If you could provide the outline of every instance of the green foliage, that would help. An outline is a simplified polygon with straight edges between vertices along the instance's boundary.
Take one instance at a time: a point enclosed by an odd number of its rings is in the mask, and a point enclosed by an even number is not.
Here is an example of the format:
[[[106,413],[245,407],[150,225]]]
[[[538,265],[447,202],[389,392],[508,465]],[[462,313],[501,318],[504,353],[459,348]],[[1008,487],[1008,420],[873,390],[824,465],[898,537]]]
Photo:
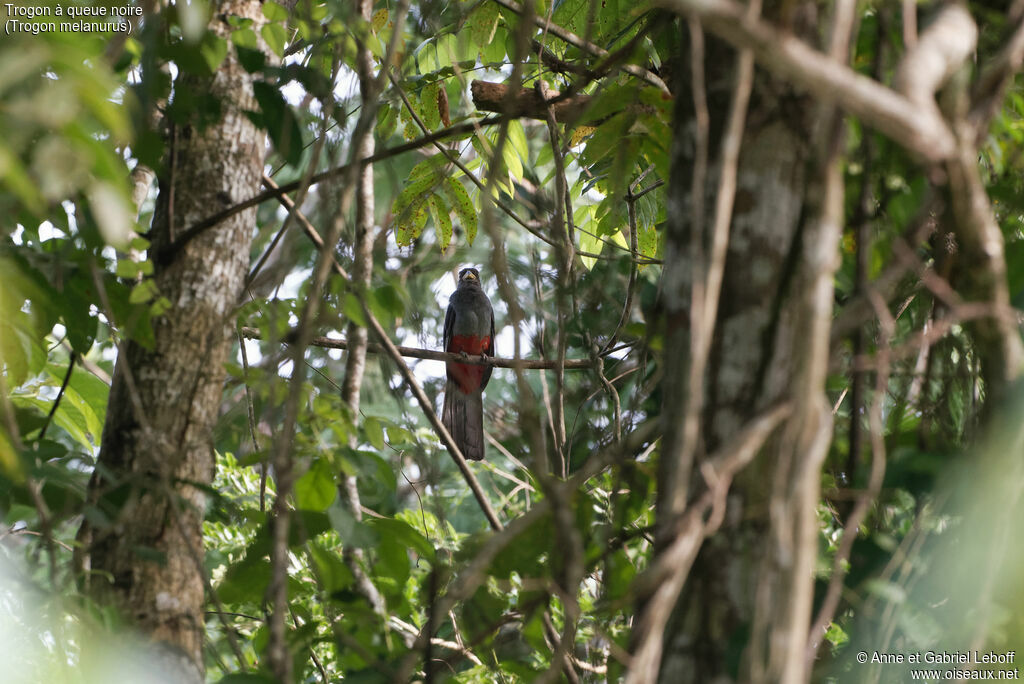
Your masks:
[[[482,119],[468,98],[469,79],[504,80],[517,57],[522,87],[532,90],[539,79],[592,98],[580,121],[556,124],[554,142],[545,120],[513,119],[384,158],[374,165],[377,239],[370,288],[358,291],[333,278],[315,324],[317,336],[369,325],[364,305],[399,344],[438,348],[451,274],[464,264],[480,265],[497,314],[498,355],[514,355],[508,291],[496,288],[497,245],[524,319],[518,344],[523,357],[555,359],[563,336],[567,358],[590,359],[615,335],[615,350],[603,356],[603,379],[592,369],[556,374],[495,369],[485,396],[488,460],[470,466],[502,521],[512,523],[549,498],[548,469],[569,477],[662,410],[665,348],[661,305],[663,263],[673,101],[658,89],[614,70],[593,80],[580,76],[604,64],[540,30],[527,34],[580,72],[559,73],[516,46],[520,19],[494,2],[421,3],[397,26],[394,4],[376,3],[368,23],[347,3],[262,3],[263,24],[228,16],[229,40],[203,30],[202,8],[161,8],[110,58],[107,39],[80,33],[6,37],[0,46],[0,212],[0,361],[3,371],[0,441],[0,537],[18,540],[0,551],[24,561],[25,583],[66,600],[70,622],[99,632],[117,625],[77,591],[71,557],[82,518],[109,533],[123,495],[92,502],[85,492],[102,442],[113,363],[128,341],[151,348],[171,302],[157,287],[148,234],[155,209],[147,198],[137,223],[129,202],[129,168],[139,161],[168,179],[165,130],[152,121],[209,123],[224,109],[208,92],[177,87],[169,76],[211,77],[231,54],[255,77],[251,117],[269,136],[268,172],[282,185],[347,163],[351,133],[363,112],[355,77],[357,49],[368,46],[378,69],[397,31],[396,87],[387,79],[372,119],[377,153],[446,127],[443,101],[454,125]],[[435,677],[459,682],[532,681],[553,666],[550,626],[560,635],[576,603],[581,615],[570,646],[585,681],[615,681],[622,675],[637,601],[637,579],[651,565],[660,442],[582,482],[565,515],[536,515],[499,549],[471,492],[390,359],[370,355],[358,412],[341,402],[347,356],[335,348],[312,346],[293,445],[287,622],[297,681],[376,681],[412,662],[410,678],[426,674],[416,636],[433,620]],[[947,302],[909,270],[894,277],[893,373],[878,398],[870,374],[866,399],[882,401],[886,466],[880,494],[855,533],[838,612],[827,628],[819,674],[838,679],[857,672],[847,660],[861,642],[887,634],[905,649],[938,642],[962,615],[934,610],[951,596],[914,590],[948,565],[951,541],[986,537],[945,506],[946,483],[972,479],[962,455],[975,439],[986,394],[970,329],[956,324],[920,356],[922,332]],[[218,464],[205,515],[203,568],[210,587],[204,650],[211,682],[266,682],[273,506],[279,483],[269,464],[283,419],[291,371],[280,351],[304,306],[317,256],[293,217],[278,250],[284,265],[266,290],[250,289],[228,321],[260,333],[232,350],[213,445]],[[930,178],[892,142],[850,121],[845,165],[847,230],[836,280],[837,310],[858,299],[858,249],[873,280],[891,270],[933,187]],[[827,391],[837,409],[819,505],[818,600],[831,577],[850,497],[868,486],[873,455],[851,452],[851,427],[869,430],[863,406],[851,410],[852,346],[838,339]],[[1024,95],[1016,84],[994,122],[983,149],[984,182],[1004,233],[1011,303],[1024,308]],[[612,51],[636,41],[622,59],[651,69],[670,63],[676,23],[647,27],[655,17],[624,1],[565,0],[553,3],[552,21]],[[354,219],[337,174],[308,193],[301,212],[318,230]],[[878,7],[863,11],[853,65],[866,74],[880,49]],[[255,213],[252,265],[272,242],[287,213],[266,202]],[[53,637],[57,664],[72,663],[88,641],[52,626],[25,633]],[[446,379],[439,363],[409,360],[436,410]],[[987,637],[1004,644],[1023,632],[1018,594]],[[909,246],[922,266],[937,274],[948,256],[938,236]],[[555,451],[547,411],[555,393],[564,404],[565,444]],[[749,633],[742,627],[726,637],[731,667],[737,667]],[[862,357],[874,359],[880,351],[877,325],[864,325]],[[344,231],[335,258],[349,269],[352,233]],[[563,238],[580,254],[570,274],[562,263]],[[566,588],[569,555],[579,562],[583,578]],[[461,596],[446,614],[431,614],[439,597]],[[359,490],[361,508],[350,507],[345,480]],[[870,242],[858,245],[854,221],[864,222]],[[382,613],[367,599],[367,585],[381,595]],[[568,196],[558,196],[558,155]]]

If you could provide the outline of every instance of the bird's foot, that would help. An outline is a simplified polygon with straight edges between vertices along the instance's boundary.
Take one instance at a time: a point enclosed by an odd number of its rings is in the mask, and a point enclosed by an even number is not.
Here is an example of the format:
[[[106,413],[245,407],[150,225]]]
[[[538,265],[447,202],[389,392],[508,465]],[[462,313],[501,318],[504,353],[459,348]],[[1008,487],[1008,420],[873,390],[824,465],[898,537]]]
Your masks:
[[[464,360],[468,360],[469,356],[467,352],[465,350],[461,350],[459,353]]]

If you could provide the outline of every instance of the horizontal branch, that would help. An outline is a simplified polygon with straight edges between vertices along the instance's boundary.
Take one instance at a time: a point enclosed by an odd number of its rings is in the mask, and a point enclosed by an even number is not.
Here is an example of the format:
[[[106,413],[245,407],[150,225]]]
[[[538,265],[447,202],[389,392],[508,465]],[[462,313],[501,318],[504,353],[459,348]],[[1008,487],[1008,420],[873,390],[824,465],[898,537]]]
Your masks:
[[[750,17],[746,7],[731,0],[656,0],[656,5],[683,14],[698,17],[706,29],[739,49],[750,48],[759,63],[769,70],[784,77],[822,101],[833,102],[878,130],[920,158],[932,162],[948,159],[956,153],[956,142],[952,131],[935,107],[923,108],[908,98],[814,49],[799,39],[776,29],[767,23]]]
[[[290,192],[297,190],[302,185],[304,178],[273,188],[269,188],[247,199],[198,221],[186,229],[174,243],[166,248],[166,254],[160,257],[172,256],[191,240],[203,232],[240,212],[271,199],[277,199]],[[497,116],[480,120],[466,122],[448,127],[414,140],[392,147],[384,149],[368,157],[352,162],[362,166],[385,160],[403,153],[422,148],[437,141],[472,133],[482,127],[501,123],[507,117]],[[309,182],[309,187],[330,179],[343,176],[349,169],[352,164],[345,164],[313,175]]]
[[[399,352],[405,357],[439,361],[486,365],[502,368],[547,370],[557,368],[558,362],[554,360],[520,360],[474,355],[464,356],[458,353],[453,353],[395,345]],[[313,346],[332,349],[348,349],[348,343],[344,340],[322,337],[314,337],[309,344]],[[592,368],[592,362],[588,359],[565,359],[564,368],[575,370]],[[260,330],[249,327],[242,327],[242,335],[249,339],[262,339]],[[373,353],[382,353],[383,349],[380,344],[370,342],[367,346],[367,351]],[[289,338],[286,335],[283,341],[287,342]]]
[[[556,121],[563,123],[570,122],[577,122],[585,109],[590,103],[592,98],[587,95],[578,94],[559,100],[560,93],[556,91],[550,92],[551,100],[546,100],[534,89],[521,88],[518,93],[510,96],[510,87],[504,84],[478,80],[471,82],[471,94],[474,105],[481,111],[497,112],[514,117],[527,117],[545,121],[549,107],[554,113]]]
[[[391,357],[427,419],[449,452],[481,508],[492,529],[499,531],[503,529],[502,524],[453,438],[434,411],[431,403],[424,393],[411,370],[405,363],[400,351],[392,342],[363,299],[361,304],[368,326],[381,341],[380,345],[374,345],[374,351],[380,350]],[[351,286],[352,280],[328,250],[328,246],[313,226],[303,219],[306,232],[319,251],[330,257],[330,265],[334,272],[344,280],[347,286]],[[255,333],[254,337],[259,338],[259,331],[244,327],[241,335],[246,336]],[[316,338],[309,342],[315,345],[326,338]],[[286,205],[293,205],[291,198],[287,198]],[[299,214],[297,207],[294,211]]]

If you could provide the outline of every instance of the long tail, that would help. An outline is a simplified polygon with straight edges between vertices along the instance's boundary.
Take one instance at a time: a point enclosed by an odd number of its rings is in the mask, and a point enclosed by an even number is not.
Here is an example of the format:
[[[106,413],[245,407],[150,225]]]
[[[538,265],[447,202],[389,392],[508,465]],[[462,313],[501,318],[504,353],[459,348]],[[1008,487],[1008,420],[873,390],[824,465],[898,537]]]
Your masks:
[[[466,395],[453,383],[449,381],[446,385],[442,415],[442,421],[465,457],[470,460],[482,460],[484,456],[483,415],[482,390]]]

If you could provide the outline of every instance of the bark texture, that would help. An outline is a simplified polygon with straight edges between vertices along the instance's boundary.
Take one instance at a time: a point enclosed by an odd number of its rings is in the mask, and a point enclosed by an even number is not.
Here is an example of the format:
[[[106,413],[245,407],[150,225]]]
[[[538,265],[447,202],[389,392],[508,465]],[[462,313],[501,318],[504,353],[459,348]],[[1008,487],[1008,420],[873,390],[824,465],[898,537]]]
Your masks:
[[[213,7],[211,29],[228,43],[229,54],[212,78],[180,77],[175,88],[207,93],[221,100],[220,118],[204,128],[178,121],[170,129],[167,160],[152,228],[152,253],[167,255],[156,262],[154,281],[171,306],[152,321],[155,343],[150,349],[130,339],[120,346],[98,463],[89,488],[89,498],[110,522],[85,521],[79,534],[91,589],[101,601],[114,604],[169,657],[168,675],[175,681],[203,681],[204,598],[202,524],[206,502],[202,487],[212,483],[214,464],[211,431],[217,417],[229,350],[232,314],[247,272],[255,209],[240,212],[175,251],[174,238],[202,218],[253,195],[259,189],[266,137],[243,112],[257,109],[249,75],[238,62],[231,44],[226,16],[235,15],[254,21],[256,32],[264,20],[257,0],[222,0]]]
[[[819,472],[832,427],[824,392],[832,287],[839,233],[833,196],[812,206],[808,199],[821,190],[812,140],[816,112],[810,101],[761,73],[756,79],[737,167],[736,191],[718,310],[705,373],[694,381],[690,366],[693,325],[700,325],[700,313],[690,310],[694,296],[703,297],[704,283],[695,281],[708,267],[691,263],[694,254],[693,181],[695,121],[692,102],[677,102],[675,153],[670,198],[667,255],[663,286],[667,325],[665,350],[679,350],[666,358],[665,431],[659,494],[659,544],[664,550],[679,533],[678,521],[696,493],[714,486],[702,472],[705,455],[722,446],[758,416],[785,401],[793,405],[792,415],[733,483],[722,511],[721,528],[703,543],[665,628],[657,679],[662,682],[804,682],[803,655],[811,609],[815,519]],[[728,101],[714,94],[729,91],[731,57],[711,40],[707,56],[711,154],[719,150],[720,136],[715,124],[728,118]],[[686,385],[687,379],[703,384],[700,443],[684,448],[687,407],[694,397]],[[708,199],[713,198],[719,176],[717,161],[708,165]],[[707,210],[703,225],[714,225],[713,209]],[[710,247],[710,236],[697,237]]]
[[[553,112],[556,122],[577,123],[591,101],[591,97],[587,95],[576,95],[552,104],[545,100],[554,100],[561,95],[556,91],[550,91],[544,99],[535,89],[520,88],[515,94],[507,84],[475,80],[471,84],[471,93],[474,104],[479,110],[495,112],[518,117],[528,117],[545,121],[549,111]]]
[[[716,449],[742,428],[751,418],[789,396],[790,387],[803,359],[794,356],[794,343],[807,333],[789,327],[794,317],[787,278],[796,245],[803,201],[808,147],[805,133],[788,121],[776,102],[761,100],[750,113],[761,121],[756,129],[748,129],[739,161],[737,201],[731,230],[720,304],[706,377],[703,428],[704,443],[694,466],[699,481],[700,453]],[[734,481],[721,531],[704,542],[665,633],[660,682],[696,682],[735,677],[726,664],[740,662],[754,624],[759,573],[773,555],[770,533],[773,512],[770,508],[773,481],[791,467],[790,457],[780,453],[779,445],[771,445]],[[795,571],[791,558],[773,570],[784,576]],[[749,672],[734,681],[751,681]],[[673,405],[682,406],[684,397],[677,397]],[[775,604],[770,595],[761,598]]]

